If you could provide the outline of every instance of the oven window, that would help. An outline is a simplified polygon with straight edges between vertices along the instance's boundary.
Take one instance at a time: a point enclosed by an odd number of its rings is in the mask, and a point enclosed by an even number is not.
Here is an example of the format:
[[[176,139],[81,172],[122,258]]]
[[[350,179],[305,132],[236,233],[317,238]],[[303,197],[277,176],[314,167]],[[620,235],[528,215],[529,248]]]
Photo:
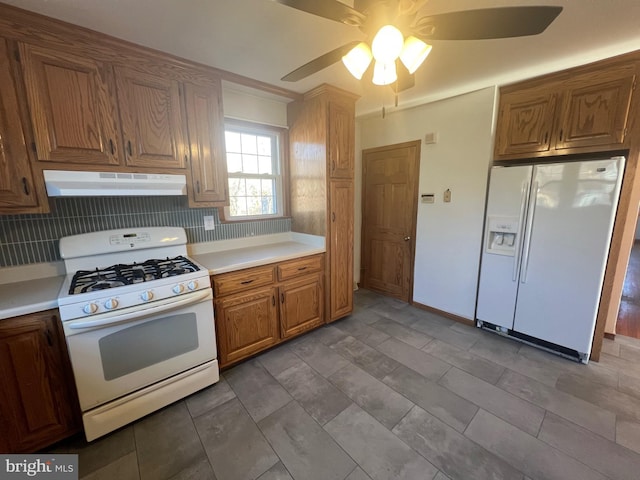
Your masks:
[[[126,328],[104,337],[99,340],[100,355],[105,380],[109,381],[197,349],[198,345],[197,318],[194,312],[164,317]]]

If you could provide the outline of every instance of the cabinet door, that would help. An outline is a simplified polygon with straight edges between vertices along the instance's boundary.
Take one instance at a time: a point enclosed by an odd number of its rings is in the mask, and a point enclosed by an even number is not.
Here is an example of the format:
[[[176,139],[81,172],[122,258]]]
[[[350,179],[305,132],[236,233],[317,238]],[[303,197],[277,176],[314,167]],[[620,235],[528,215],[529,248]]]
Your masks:
[[[632,95],[636,81],[635,64],[622,66],[594,72],[574,77],[568,86],[561,115],[561,119],[556,148],[561,149],[577,147],[600,146],[610,145],[614,147],[624,143]]]
[[[280,322],[282,338],[288,338],[299,334],[307,330],[317,327],[324,323],[324,301],[323,274],[317,275],[308,275],[298,280],[285,283],[279,287],[280,301]]]
[[[189,85],[185,85],[186,114],[190,149],[192,187],[189,196],[190,201],[195,207],[199,203],[203,202],[207,203],[212,202],[223,206],[227,199],[227,169],[225,164],[224,145],[224,121],[222,111],[221,88],[218,82],[216,86],[208,87]]]
[[[97,165],[119,165],[118,149],[120,142],[111,67],[95,60],[48,49],[30,44],[20,44],[20,52],[38,160],[43,161]]]
[[[6,424],[3,429],[8,438],[9,448],[15,452],[24,452],[33,451],[56,442],[78,430],[77,401],[75,397],[75,389],[72,385],[64,339],[59,327],[55,310],[6,320],[0,321],[0,374],[3,380],[3,387],[0,393],[0,403],[1,417]]]
[[[328,125],[328,158],[331,178],[353,178],[354,174],[355,136],[355,130],[354,109],[338,103],[329,102]]]
[[[8,47],[6,41],[0,38],[0,89],[2,93],[0,97],[0,209],[18,207],[36,207],[38,203],[33,182],[33,177],[19,113],[16,84]]]
[[[501,94],[499,114],[497,122],[496,143],[495,152],[496,158],[507,157],[520,154],[544,152],[549,150],[550,146],[553,124],[557,100],[557,96],[550,87],[543,89],[532,89]]]
[[[123,134],[127,165],[138,167],[163,168],[185,168],[184,126],[181,114],[179,83],[173,79],[160,77],[124,68],[116,68],[117,94]]]
[[[353,222],[354,187],[351,181],[331,181],[329,203],[330,207],[329,230],[329,293],[329,310],[328,321],[334,321],[351,313],[353,309]]]
[[[249,356],[278,342],[278,324],[275,287],[258,289],[216,300],[216,329],[219,333],[218,337],[220,358],[220,365],[224,366]]]

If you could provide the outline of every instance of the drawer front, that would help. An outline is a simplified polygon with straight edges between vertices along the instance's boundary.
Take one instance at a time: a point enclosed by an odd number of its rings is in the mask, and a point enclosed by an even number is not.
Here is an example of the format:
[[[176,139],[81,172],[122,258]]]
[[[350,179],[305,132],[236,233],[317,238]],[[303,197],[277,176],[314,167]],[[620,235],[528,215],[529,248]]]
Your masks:
[[[215,275],[212,278],[213,282],[214,294],[217,297],[239,292],[245,291],[252,288],[262,286],[269,285],[275,282],[275,274],[273,266],[257,267],[227,274]]]
[[[282,281],[300,276],[301,275],[322,271],[323,267],[324,259],[323,255],[315,255],[294,260],[287,262],[280,263],[277,268],[278,272],[278,280]]]

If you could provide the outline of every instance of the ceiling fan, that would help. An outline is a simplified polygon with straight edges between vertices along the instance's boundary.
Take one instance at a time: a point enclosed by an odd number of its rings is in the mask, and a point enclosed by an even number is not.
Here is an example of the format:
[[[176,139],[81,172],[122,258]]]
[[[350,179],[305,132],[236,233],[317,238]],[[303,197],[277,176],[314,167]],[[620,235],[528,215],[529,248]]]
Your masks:
[[[562,11],[562,6],[521,6],[490,8],[452,12],[428,16],[420,16],[419,11],[429,0],[354,0],[353,8],[337,0],[274,0],[281,4],[325,18],[359,28],[367,37],[365,42],[350,42],[314,59],[284,76],[281,80],[293,82],[303,79],[341,60],[353,75],[359,79],[369,70],[373,59],[373,83],[380,85],[395,85],[396,93],[411,87],[416,83],[413,74],[431,50],[430,40],[470,40],[495,39],[536,35],[542,33]]]

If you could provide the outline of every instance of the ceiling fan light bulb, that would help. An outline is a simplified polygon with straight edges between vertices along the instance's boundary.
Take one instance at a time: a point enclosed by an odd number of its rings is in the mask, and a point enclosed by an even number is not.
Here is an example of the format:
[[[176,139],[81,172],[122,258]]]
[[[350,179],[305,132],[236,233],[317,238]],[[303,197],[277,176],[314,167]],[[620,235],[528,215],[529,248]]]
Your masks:
[[[374,70],[373,75],[372,82],[377,85],[389,85],[395,82],[397,79],[396,67],[395,62],[384,63],[377,60],[374,65]]]
[[[404,40],[402,33],[397,28],[392,25],[386,25],[381,28],[375,36],[372,42],[372,48],[373,56],[378,62],[382,62],[386,64],[395,61],[399,56],[403,48]]]
[[[351,74],[357,79],[360,80],[367,69],[373,57],[369,47],[366,43],[362,42],[357,45],[344,56],[342,57],[342,61]]]
[[[414,36],[409,36],[405,41],[402,51],[400,54],[400,59],[411,75],[419,68],[431,51],[432,47]]]

